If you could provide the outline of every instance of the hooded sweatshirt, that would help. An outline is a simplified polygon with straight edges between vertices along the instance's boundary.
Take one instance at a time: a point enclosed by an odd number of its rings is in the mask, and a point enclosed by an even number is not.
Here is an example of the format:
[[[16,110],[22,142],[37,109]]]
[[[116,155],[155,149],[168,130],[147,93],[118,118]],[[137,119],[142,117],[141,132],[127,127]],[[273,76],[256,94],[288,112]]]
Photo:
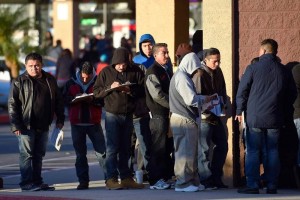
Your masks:
[[[205,98],[201,95],[197,95],[195,86],[192,80],[192,75],[201,65],[200,61],[196,54],[192,52],[185,55],[182,60],[176,72],[172,78],[170,83],[169,94],[169,99],[170,111],[190,119],[196,122],[196,118],[199,116],[198,109],[202,104]]]
[[[82,125],[100,124],[101,118],[102,106],[100,101],[99,100],[95,100],[92,102],[87,102],[83,101],[78,103],[71,104],[71,101],[79,94],[85,93],[90,94],[88,93],[93,93],[93,86],[95,82],[96,78],[96,74],[94,69],[93,74],[93,76],[90,81],[86,84],[84,84],[81,80],[81,72],[77,71],[74,77],[67,82],[63,92],[65,101],[66,103],[69,107],[69,117],[71,124]]]
[[[139,43],[139,54],[135,56],[134,55],[133,62],[137,64],[141,64],[148,68],[152,65],[155,59],[154,58],[152,54],[150,57],[148,57],[146,56],[142,50],[142,43],[147,42],[151,42],[152,45],[156,44],[155,43],[155,41],[152,35],[150,34],[145,34],[141,36]]]
[[[143,81],[144,83],[144,74],[142,70],[138,66],[130,64],[129,59],[129,51],[125,48],[121,47],[116,49],[113,56],[111,65],[103,69],[97,78],[96,82],[94,86],[94,94],[95,98],[104,98],[104,106],[106,111],[115,114],[124,114],[133,113],[135,106],[135,100],[144,94]],[[129,87],[131,90],[130,95],[117,90],[106,91],[107,89],[111,89],[111,84],[116,81],[122,84],[126,82],[135,83],[135,85]],[[119,72],[115,69],[115,65],[122,63],[127,63],[127,69],[123,72]]]

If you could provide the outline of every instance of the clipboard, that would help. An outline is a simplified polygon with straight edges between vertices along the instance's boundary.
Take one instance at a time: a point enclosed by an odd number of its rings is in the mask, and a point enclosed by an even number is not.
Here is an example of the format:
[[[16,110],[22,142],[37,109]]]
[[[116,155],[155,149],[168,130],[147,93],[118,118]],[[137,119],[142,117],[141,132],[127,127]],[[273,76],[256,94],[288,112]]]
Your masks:
[[[108,92],[119,89],[120,88],[127,86],[131,86],[137,84],[135,83],[123,83],[125,84],[121,84],[120,86],[114,88],[106,89],[105,92]]]

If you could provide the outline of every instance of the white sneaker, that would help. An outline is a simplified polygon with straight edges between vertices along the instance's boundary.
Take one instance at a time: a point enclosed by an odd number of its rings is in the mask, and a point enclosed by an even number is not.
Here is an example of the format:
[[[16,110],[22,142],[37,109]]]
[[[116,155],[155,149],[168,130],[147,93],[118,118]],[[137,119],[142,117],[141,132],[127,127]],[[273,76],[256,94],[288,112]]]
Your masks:
[[[161,180],[157,181],[154,185],[150,186],[150,189],[155,189],[160,190],[169,189],[170,188],[170,184],[166,183],[163,179],[159,179]]]
[[[199,191],[199,187],[192,185],[189,186],[184,188],[175,188],[175,191],[178,192],[195,192]]]
[[[200,183],[198,187],[199,191],[201,191],[205,190],[205,186]]]

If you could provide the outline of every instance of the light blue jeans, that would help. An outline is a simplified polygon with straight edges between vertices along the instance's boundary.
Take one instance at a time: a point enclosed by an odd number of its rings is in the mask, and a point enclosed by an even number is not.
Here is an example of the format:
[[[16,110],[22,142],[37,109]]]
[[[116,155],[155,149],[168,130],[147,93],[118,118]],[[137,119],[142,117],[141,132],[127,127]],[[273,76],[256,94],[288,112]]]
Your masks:
[[[260,155],[262,152],[262,158],[264,169],[264,176],[267,182],[267,189],[277,189],[277,185],[280,168],[280,164],[278,150],[278,142],[280,130],[278,129],[269,129],[249,128],[249,131],[246,132],[246,155],[245,170],[247,182],[247,186],[251,188],[259,188],[260,174]]]
[[[43,183],[43,178],[41,177],[42,165],[42,160],[45,155],[48,139],[49,132],[47,131],[38,132],[34,130],[23,130],[21,135],[17,136],[19,143],[19,150],[20,152],[19,161],[21,176],[21,181],[19,184],[21,187],[27,184],[33,183],[39,185]]]

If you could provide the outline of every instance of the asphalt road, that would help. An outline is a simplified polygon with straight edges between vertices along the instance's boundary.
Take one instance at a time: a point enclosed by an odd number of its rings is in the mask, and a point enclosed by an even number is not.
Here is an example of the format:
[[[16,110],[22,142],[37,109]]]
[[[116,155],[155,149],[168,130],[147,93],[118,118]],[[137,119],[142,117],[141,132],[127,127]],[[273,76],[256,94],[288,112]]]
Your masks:
[[[71,176],[69,175],[66,177],[63,176],[57,177],[60,180],[55,180],[50,177],[49,181],[45,175],[44,181],[50,184],[55,184],[61,182],[65,183],[68,182],[76,182],[77,180],[76,174],[74,166],[76,155],[72,143],[70,127],[70,124],[67,120],[63,129],[64,131],[64,139],[60,151],[57,151],[49,142],[48,144],[46,156],[44,157],[43,164],[43,173],[53,171],[61,171],[68,170],[69,174],[71,171]],[[10,132],[10,127],[8,123],[0,124],[0,175],[4,180],[4,187],[14,187],[18,186],[19,178],[20,177],[18,160],[19,160],[18,142],[16,136]],[[98,165],[91,143],[88,138],[87,140],[88,150],[88,154],[87,154],[90,167],[95,169],[98,173],[93,173],[91,169],[90,177],[92,181],[95,180],[103,179],[102,171]]]

